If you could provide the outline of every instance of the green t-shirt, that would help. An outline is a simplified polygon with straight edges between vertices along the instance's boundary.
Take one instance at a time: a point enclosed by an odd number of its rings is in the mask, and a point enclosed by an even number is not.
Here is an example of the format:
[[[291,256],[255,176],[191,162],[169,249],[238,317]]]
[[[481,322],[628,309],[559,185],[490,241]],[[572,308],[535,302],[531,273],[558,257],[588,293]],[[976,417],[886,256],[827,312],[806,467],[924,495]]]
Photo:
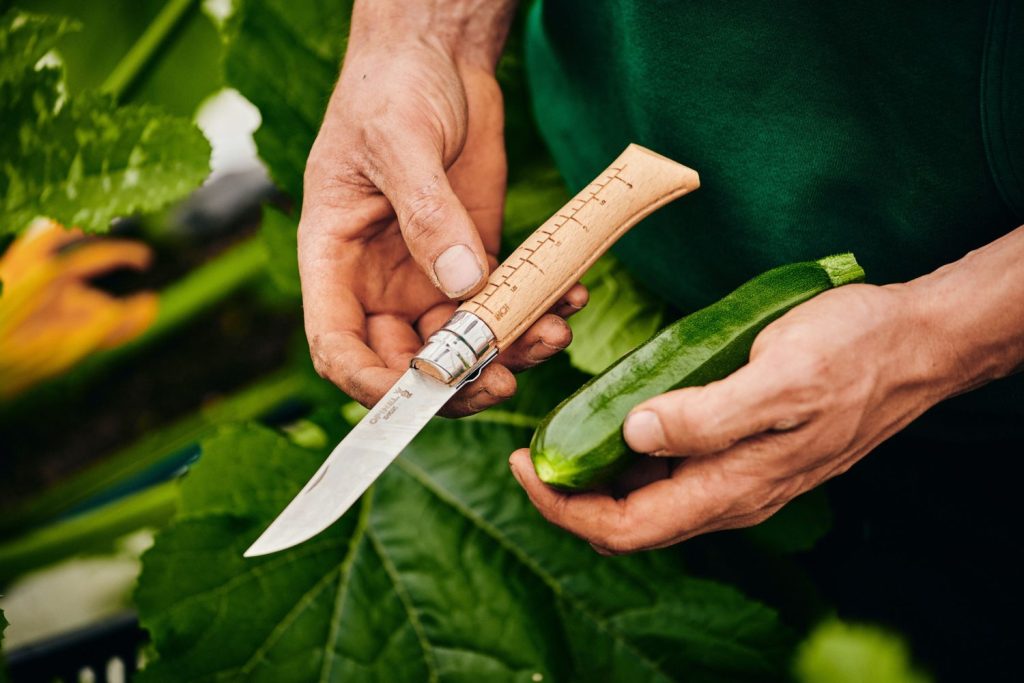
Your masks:
[[[706,305],[754,275],[778,265],[844,251],[854,251],[874,284],[909,280],[956,259],[1024,223],[1024,0],[957,2],[699,2],[692,0],[550,0],[534,7],[528,23],[527,62],[537,120],[563,174],[573,189],[585,185],[631,141],[641,144],[699,170],[703,188],[656,213],[618,242],[617,253],[639,278],[683,311]],[[1024,434],[1024,378],[1014,377],[949,402],[920,423],[933,433],[976,438],[981,433]]]

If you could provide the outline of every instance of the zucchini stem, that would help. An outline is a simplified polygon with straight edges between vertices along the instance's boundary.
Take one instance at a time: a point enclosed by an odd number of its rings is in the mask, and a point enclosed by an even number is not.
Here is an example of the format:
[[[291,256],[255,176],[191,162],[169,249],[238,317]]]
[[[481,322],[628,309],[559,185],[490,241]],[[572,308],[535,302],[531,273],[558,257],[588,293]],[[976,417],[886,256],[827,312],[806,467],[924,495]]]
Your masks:
[[[865,272],[852,253],[843,253],[822,258],[816,261],[827,274],[833,286],[837,287],[847,284],[859,282],[863,282],[865,278]]]

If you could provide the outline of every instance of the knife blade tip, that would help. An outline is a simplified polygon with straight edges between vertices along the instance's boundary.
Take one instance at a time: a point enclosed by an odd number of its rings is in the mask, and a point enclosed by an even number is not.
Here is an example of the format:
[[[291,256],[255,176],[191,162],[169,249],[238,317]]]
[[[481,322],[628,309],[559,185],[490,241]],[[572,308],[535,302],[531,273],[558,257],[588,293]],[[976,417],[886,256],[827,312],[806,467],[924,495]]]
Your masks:
[[[243,557],[248,558],[256,557],[271,554],[292,547],[296,543],[273,543],[267,538],[267,534],[263,534],[244,551]]]

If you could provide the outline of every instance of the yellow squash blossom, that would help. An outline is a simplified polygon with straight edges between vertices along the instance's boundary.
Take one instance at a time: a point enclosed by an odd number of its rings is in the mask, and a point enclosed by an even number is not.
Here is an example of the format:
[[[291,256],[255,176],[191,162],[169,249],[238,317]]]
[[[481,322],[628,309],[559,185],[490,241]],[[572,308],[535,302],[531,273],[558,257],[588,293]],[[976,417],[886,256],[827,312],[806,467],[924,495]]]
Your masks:
[[[133,241],[102,238],[86,240],[78,229],[67,230],[53,221],[39,219],[0,256],[0,400],[8,399],[42,380],[62,373],[90,354],[115,347],[136,337],[148,328],[157,315],[158,299],[154,293],[145,292],[126,297],[115,297],[91,286],[89,279],[118,268],[144,269],[151,261],[151,252],[146,245]]]

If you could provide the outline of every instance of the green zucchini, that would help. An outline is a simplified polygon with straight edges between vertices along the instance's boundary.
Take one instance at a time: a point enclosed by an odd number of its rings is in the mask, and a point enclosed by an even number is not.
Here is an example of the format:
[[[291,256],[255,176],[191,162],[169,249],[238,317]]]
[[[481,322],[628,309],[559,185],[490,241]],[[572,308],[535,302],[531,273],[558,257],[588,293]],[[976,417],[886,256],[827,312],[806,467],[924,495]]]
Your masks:
[[[631,453],[622,436],[622,424],[631,409],[643,401],[676,388],[701,385],[726,377],[747,362],[753,341],[760,331],[793,307],[833,287],[863,280],[864,272],[852,254],[843,254],[775,268],[745,283],[723,299],[668,326],[595,377],[555,408],[540,424],[531,442],[531,459],[541,480],[557,488],[576,490],[592,487],[616,475],[629,461]]]

